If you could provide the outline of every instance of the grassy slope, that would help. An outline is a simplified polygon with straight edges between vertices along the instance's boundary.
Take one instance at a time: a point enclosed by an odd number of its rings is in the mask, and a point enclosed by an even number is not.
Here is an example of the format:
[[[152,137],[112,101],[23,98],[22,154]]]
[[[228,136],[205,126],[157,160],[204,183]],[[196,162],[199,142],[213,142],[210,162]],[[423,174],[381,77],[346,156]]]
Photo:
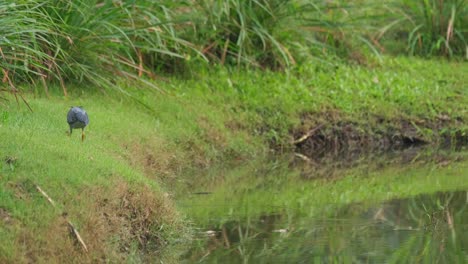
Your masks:
[[[96,260],[104,257],[115,260],[130,257],[139,257],[138,253],[151,252],[165,242],[182,237],[185,233],[179,216],[159,185],[157,179],[176,176],[184,169],[190,167],[205,167],[218,162],[251,158],[264,153],[268,148],[266,142],[274,141],[286,145],[292,127],[300,126],[300,113],[338,112],[343,119],[353,120],[366,129],[369,113],[382,116],[389,120],[401,117],[434,119],[443,114],[453,119],[467,119],[466,63],[401,59],[386,59],[384,66],[376,65],[375,69],[342,65],[334,66],[312,65],[284,74],[255,71],[229,71],[225,69],[198,70],[188,79],[172,78],[158,84],[166,93],[144,91],[134,88],[128,88],[129,93],[153,110],[147,109],[125,97],[101,95],[81,86],[69,90],[81,91],[65,99],[55,96],[50,99],[27,97],[35,113],[29,113],[25,107],[16,107],[13,98],[0,113],[0,158],[12,157],[17,160],[11,164],[2,161],[0,173],[0,234],[9,242],[0,244],[0,262],[16,260],[40,262],[50,258],[60,263],[72,256],[79,262]],[[65,115],[70,105],[83,105],[89,112],[91,121],[85,142],[81,143],[77,132],[70,138],[66,137]],[[83,255],[67,233],[64,220],[59,215],[65,210],[70,220],[76,224],[91,249],[91,254]],[[35,189],[34,184],[39,185],[57,202],[59,209],[53,209]],[[457,126],[466,130],[462,123],[450,122],[447,126]],[[324,115],[316,115],[317,120],[324,120]]]
[[[289,145],[292,127],[306,131],[318,124],[333,125],[341,121],[357,123],[358,129],[371,133],[377,129],[399,128],[401,119],[413,123],[418,131],[419,136],[429,141],[435,142],[439,132],[426,128],[430,122],[437,123],[446,117],[451,120],[443,123],[440,127],[448,130],[455,128],[466,132],[467,128],[465,121],[468,116],[468,92],[466,72],[468,68],[467,62],[456,62],[448,63],[444,61],[401,58],[385,58],[383,63],[371,62],[369,66],[343,65],[325,65],[319,62],[312,62],[308,65],[291,71],[287,74],[280,74],[273,72],[249,71],[237,71],[229,72],[225,70],[198,72],[193,80],[183,82],[177,81],[172,84],[178,89],[176,93],[189,97],[196,93],[203,93],[213,105],[222,104],[224,109],[233,112],[247,130],[264,136],[268,141],[284,145]],[[377,119],[385,120],[380,124],[376,124]]]
[[[192,100],[181,99],[176,96],[130,89],[142,100],[151,101],[152,110],[148,110],[126,96],[105,96],[83,88],[82,95],[72,95],[69,100],[56,96],[49,98],[33,98],[32,93],[27,98],[34,112],[30,113],[24,105],[16,106],[13,97],[1,111],[0,134],[0,156],[2,160],[0,168],[0,197],[1,219],[0,232],[9,242],[0,244],[0,262],[13,262],[46,261],[68,262],[71,255],[78,262],[98,260],[103,257],[116,261],[130,257],[140,257],[139,253],[156,253],[154,257],[159,257],[161,245],[186,236],[181,219],[157,182],[157,178],[174,177],[184,168],[189,166],[204,167],[222,157],[251,156],[259,152],[257,146],[261,148],[261,141],[250,142],[245,132],[231,132],[221,124],[228,118],[214,107],[207,104],[204,96],[200,95]],[[71,105],[83,105],[89,111],[90,123],[86,130],[86,139],[82,144],[79,130],[75,131],[71,137],[67,137],[66,113]],[[80,254],[80,249],[68,235],[65,223],[61,216],[62,211],[67,212],[69,219],[76,224],[92,253],[87,255]],[[59,208],[54,210],[34,187],[38,185],[54,199]],[[6,158],[15,160],[7,163]]]
[[[30,103],[35,112],[31,114],[24,108],[18,109],[13,105],[5,112],[0,134],[2,139],[1,148],[2,159],[7,156],[14,157],[17,161],[10,166],[3,164],[2,174],[1,205],[15,220],[12,225],[2,226],[2,232],[13,238],[11,245],[2,244],[2,256],[6,252],[16,259],[37,261],[41,258],[51,258],[60,261],[68,259],[71,249],[74,253],[72,240],[68,239],[66,228],[60,218],[60,211],[67,212],[71,221],[76,222],[79,229],[93,253],[88,256],[81,256],[77,261],[96,259],[104,255],[110,258],[119,258],[119,247],[128,246],[118,243],[100,244],[105,241],[109,243],[111,236],[107,232],[114,228],[113,232],[121,236],[124,244],[136,238],[131,222],[135,220],[153,230],[164,224],[178,222],[177,216],[169,202],[163,197],[158,185],[145,177],[143,173],[125,160],[129,153],[122,144],[138,137],[132,135],[135,129],[139,130],[139,136],[149,138],[152,123],[144,122],[145,114],[132,112],[128,107],[109,102],[102,104],[102,99],[83,99],[79,102],[91,109],[91,122],[88,139],[82,144],[77,132],[69,139],[65,133],[64,114],[72,103],[55,98],[50,100],[40,99],[31,99]],[[59,205],[60,210],[54,210],[34,188],[35,183],[45,190]],[[146,210],[151,210],[148,216],[154,219],[139,219]],[[127,210],[138,212],[134,215],[118,215]],[[138,207],[151,202],[156,202],[147,209]],[[131,125],[131,121],[136,121],[137,127]],[[164,216],[159,213],[169,211]],[[158,141],[157,136],[150,140]],[[164,225],[170,229],[172,225]]]

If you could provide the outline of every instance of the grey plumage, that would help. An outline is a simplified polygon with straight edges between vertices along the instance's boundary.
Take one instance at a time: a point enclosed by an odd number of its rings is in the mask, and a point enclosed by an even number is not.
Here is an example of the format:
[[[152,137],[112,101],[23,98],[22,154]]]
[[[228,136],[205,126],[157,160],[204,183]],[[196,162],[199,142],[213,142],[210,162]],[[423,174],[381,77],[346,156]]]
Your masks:
[[[83,130],[89,123],[89,118],[85,110],[80,106],[78,107],[72,107],[69,111],[67,115],[67,121],[69,125],[70,129],[70,134],[72,133],[72,129],[75,129],[80,128]]]

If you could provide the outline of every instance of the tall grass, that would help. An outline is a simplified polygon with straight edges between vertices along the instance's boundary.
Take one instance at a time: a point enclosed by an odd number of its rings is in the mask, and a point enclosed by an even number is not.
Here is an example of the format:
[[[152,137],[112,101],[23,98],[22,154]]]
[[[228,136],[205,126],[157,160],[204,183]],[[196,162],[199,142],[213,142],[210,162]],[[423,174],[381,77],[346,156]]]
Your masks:
[[[409,50],[411,54],[420,53],[420,54],[429,55],[439,54],[447,56],[461,55],[466,52],[468,28],[468,6],[465,0],[437,0],[427,1],[429,0],[411,1],[406,0],[402,2],[406,11],[407,9],[408,20],[412,23],[414,27],[410,34],[408,39]]]
[[[183,58],[185,49],[190,49],[189,44],[176,36],[171,14],[165,6],[149,1],[127,1],[121,2],[89,0],[70,1],[58,0],[47,0],[45,1],[25,1],[18,3],[7,1],[0,3],[0,35],[1,59],[0,66],[3,70],[3,80],[8,82],[12,88],[16,82],[42,83],[47,91],[47,82],[58,81],[61,85],[65,94],[67,93],[65,85],[67,81],[81,82],[88,81],[101,86],[109,86],[113,76],[117,75],[134,78],[149,72],[142,57],[154,54]]]
[[[21,2],[7,1],[0,3],[0,51],[3,79],[12,89],[16,89],[15,83],[25,82],[44,86],[47,93],[48,82],[58,82],[66,95],[66,83],[87,81],[102,86],[112,86],[111,80],[115,75],[137,79],[145,75],[153,78],[153,70],[174,69],[180,63],[192,58],[212,61],[220,64],[249,65],[272,68],[285,68],[310,55],[324,57],[336,47],[336,43],[344,41],[342,25],[331,15],[334,11],[345,7],[320,1],[239,0],[165,1],[154,2],[149,0],[116,2],[112,1],[82,0],[75,1],[53,0],[40,1],[34,0]]]
[[[114,87],[114,77],[138,80],[147,85],[152,85],[141,77],[154,78],[157,71],[179,72],[186,70],[187,60],[201,60],[224,65],[245,65],[263,68],[280,69],[312,60],[332,61],[351,57],[362,50],[363,43],[377,53],[373,44],[364,37],[380,20],[373,14],[379,8],[368,1],[271,0],[249,0],[115,1],[81,0],[75,1],[55,0],[9,1],[0,2],[0,57],[1,77],[5,87],[0,92],[10,91],[16,94],[18,84],[27,83],[44,87],[47,94],[50,83],[56,83],[62,87],[63,93],[67,95],[67,83],[92,83],[96,86]],[[398,8],[391,8],[393,21],[390,25],[399,25],[405,21],[411,21],[412,28],[400,28],[404,36],[408,36],[410,54],[441,54],[449,56],[462,54],[466,49],[467,8],[464,0],[428,1],[388,0],[384,3],[396,3]],[[396,31],[396,27],[387,26],[384,31],[388,29]]]
[[[203,0],[196,2],[195,10],[197,10],[194,29],[198,31],[194,35],[195,42],[202,46],[202,51],[205,56],[212,61],[223,64],[247,64],[265,68],[284,68],[301,61],[313,58],[324,58],[332,54],[336,54],[346,41],[345,35],[351,32],[351,24],[345,21],[350,17],[345,15],[349,5],[337,3],[328,3],[324,1],[300,1],[292,0],[284,1],[276,0],[272,1],[262,0]]]
[[[390,8],[394,21],[390,23],[394,28],[389,31],[396,33],[398,41],[406,41],[407,51],[410,55],[433,56],[443,56],[450,57],[467,55],[468,39],[468,6],[465,0],[397,0],[391,1]]]
[[[214,0],[204,0],[198,2],[199,18],[196,20],[198,31],[196,38],[199,43],[203,46],[203,52],[209,58],[222,64],[226,63],[237,64],[244,62],[255,65],[268,64],[273,67],[276,66],[285,66],[294,63],[294,59],[283,42],[278,35],[288,30],[284,25],[284,21],[289,19],[296,14],[292,4],[293,1],[254,1],[230,0],[226,1]]]

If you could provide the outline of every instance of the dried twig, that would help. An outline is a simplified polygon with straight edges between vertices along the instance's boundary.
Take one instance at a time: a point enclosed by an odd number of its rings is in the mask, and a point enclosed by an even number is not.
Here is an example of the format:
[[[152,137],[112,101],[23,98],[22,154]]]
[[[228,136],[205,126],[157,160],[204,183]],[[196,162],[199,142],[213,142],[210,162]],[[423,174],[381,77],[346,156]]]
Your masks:
[[[321,129],[324,125],[325,124],[322,124],[318,126],[308,131],[308,132],[298,139],[293,141],[293,144],[296,145],[300,143],[301,143],[306,140],[314,134],[317,130]]]
[[[229,248],[231,247],[227,233],[226,229],[227,228],[223,226],[222,231],[223,238],[225,243],[225,248]]]
[[[62,214],[64,217],[68,225],[75,237],[81,245],[84,251],[88,253],[88,249],[84,241],[78,231],[70,221],[66,218],[66,214]],[[56,205],[54,201],[48,196],[46,192],[41,189],[38,185],[35,185],[36,189],[43,195],[54,208],[56,208]]]
[[[453,217],[450,212],[448,208],[446,211],[447,221],[449,228],[453,230],[454,226]]]
[[[300,153],[294,153],[295,156],[307,162],[311,162],[311,159],[308,157]]]
[[[202,53],[205,54],[214,46],[217,44],[215,40],[214,42],[213,42],[206,47],[202,50]]]
[[[26,100],[22,95],[23,94],[19,94],[20,97],[31,112],[33,112],[33,110],[29,104]]]
[[[144,69],[143,68],[143,57],[141,51],[138,49],[136,49],[139,63],[138,64],[138,77],[142,77]]]
[[[36,189],[50,202],[48,203],[51,203],[54,208],[56,207],[55,202],[46,194],[48,193],[46,193],[37,185],[35,185]]]
[[[80,235],[78,231],[71,222],[67,219],[66,220],[70,228],[75,236],[76,239],[78,240],[82,247],[85,252],[88,252],[88,249],[85,243]]]
[[[8,82],[9,86],[10,86],[10,90],[1,89],[0,91],[7,92],[13,94],[18,104],[19,104],[18,94],[30,111],[33,112],[32,108],[30,106],[20,92],[14,85],[10,78],[9,77],[9,71],[2,69],[4,76],[2,80],[3,83]],[[3,57],[3,54],[0,47],[0,53]]]

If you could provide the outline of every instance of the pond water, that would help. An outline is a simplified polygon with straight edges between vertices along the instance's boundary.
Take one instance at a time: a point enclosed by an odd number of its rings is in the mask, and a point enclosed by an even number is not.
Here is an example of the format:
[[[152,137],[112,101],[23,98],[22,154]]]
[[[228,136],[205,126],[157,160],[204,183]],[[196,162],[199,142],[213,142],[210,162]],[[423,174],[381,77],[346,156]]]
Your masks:
[[[380,157],[371,156],[333,161],[322,160],[305,162],[293,157],[270,161],[254,161],[229,168],[215,168],[201,173],[188,175],[173,186],[178,190],[176,197],[180,208],[192,222],[195,232],[193,242],[180,261],[187,263],[410,263],[468,263],[468,153],[430,153],[410,150]]]

